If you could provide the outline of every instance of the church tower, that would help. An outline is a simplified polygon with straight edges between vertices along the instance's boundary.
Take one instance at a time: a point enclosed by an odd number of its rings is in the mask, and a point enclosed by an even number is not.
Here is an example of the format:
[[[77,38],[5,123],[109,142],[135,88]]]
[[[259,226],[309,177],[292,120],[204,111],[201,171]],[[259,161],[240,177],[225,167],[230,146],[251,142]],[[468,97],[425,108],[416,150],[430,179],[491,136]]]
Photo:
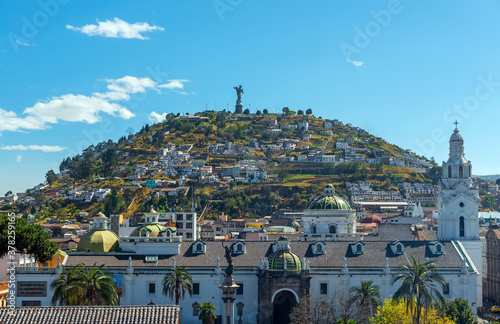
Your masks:
[[[472,171],[471,162],[466,160],[464,153],[464,141],[462,136],[456,127],[450,139],[450,147],[449,158],[447,162],[443,162],[442,173],[442,178],[439,185],[439,192],[437,201],[439,210],[438,223],[438,239],[447,241],[454,240],[479,240],[479,232],[478,211],[480,200],[477,187],[475,188],[471,177]]]
[[[468,271],[478,271],[477,284],[477,305],[470,305],[474,307],[482,307],[482,245],[479,236],[479,228],[478,209],[481,201],[480,200],[478,190],[472,179],[472,169],[471,162],[466,159],[464,153],[464,139],[456,126],[454,131],[450,138],[450,150],[447,162],[443,162],[442,171],[442,178],[439,184],[437,201],[438,209],[438,240],[443,241],[451,241],[458,246],[462,253],[462,257],[472,259],[472,264],[468,266]]]

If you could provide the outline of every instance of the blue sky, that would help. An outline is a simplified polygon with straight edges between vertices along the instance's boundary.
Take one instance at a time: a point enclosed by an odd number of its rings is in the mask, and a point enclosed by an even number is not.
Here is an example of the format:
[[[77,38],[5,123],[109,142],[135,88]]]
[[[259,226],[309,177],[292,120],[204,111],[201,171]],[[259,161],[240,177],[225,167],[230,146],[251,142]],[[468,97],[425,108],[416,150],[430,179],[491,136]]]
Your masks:
[[[57,167],[64,157],[74,155],[90,144],[109,139],[117,140],[130,127],[137,131],[156,116],[170,112],[194,113],[209,108],[234,108],[235,92],[231,87],[242,84],[244,88],[243,103],[245,108],[278,111],[287,106],[294,110],[311,108],[316,116],[334,118],[361,127],[398,145],[436,159],[439,163],[447,158],[449,136],[456,118],[466,143],[466,157],[472,161],[474,174],[500,174],[497,126],[500,119],[500,40],[498,36],[500,3],[493,1],[269,1],[251,0],[165,1],[114,1],[98,2],[59,0],[1,1],[0,9],[0,196],[8,190],[20,192],[42,181],[46,172]]]

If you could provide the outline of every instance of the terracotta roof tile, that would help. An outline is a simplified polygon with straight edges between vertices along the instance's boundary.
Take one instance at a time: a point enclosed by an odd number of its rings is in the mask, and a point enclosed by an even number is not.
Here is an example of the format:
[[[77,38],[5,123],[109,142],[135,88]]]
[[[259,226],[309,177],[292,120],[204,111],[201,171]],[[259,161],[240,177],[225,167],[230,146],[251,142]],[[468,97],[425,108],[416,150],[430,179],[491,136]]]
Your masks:
[[[9,314],[10,309],[6,308],[0,308],[0,323],[20,324],[24,324],[28,323],[33,324],[78,324],[83,323],[106,324],[110,323],[119,324],[154,323],[163,324],[177,324],[179,315],[179,306],[172,306],[159,305],[157,306],[68,306],[46,307],[15,307],[13,316]]]

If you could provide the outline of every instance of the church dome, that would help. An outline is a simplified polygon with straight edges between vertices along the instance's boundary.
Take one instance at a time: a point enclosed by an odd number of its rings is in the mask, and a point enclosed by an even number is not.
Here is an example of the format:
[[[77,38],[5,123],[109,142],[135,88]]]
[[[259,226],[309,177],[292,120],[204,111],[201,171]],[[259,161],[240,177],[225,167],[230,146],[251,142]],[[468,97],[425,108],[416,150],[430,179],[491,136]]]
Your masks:
[[[76,250],[80,252],[92,252],[103,253],[113,251],[118,244],[118,237],[115,233],[108,230],[92,230],[81,237]]]
[[[146,229],[149,234],[148,236],[151,237],[156,237],[161,236],[160,233],[161,233],[168,229],[169,228],[158,224],[147,224],[147,225],[136,228],[130,235],[132,237],[138,237],[143,236],[145,235],[141,235],[141,231],[145,229]]]
[[[375,215],[369,215],[363,219],[362,223],[374,223],[381,224],[382,222],[381,218],[379,216]]]
[[[287,271],[301,271],[301,262],[299,257],[295,254],[290,251],[285,251],[281,250],[271,254],[268,259],[269,261],[269,266],[270,270],[283,270],[286,269],[284,265],[286,261],[286,267]]]
[[[458,129],[456,128],[450,138],[450,141],[461,141],[463,142],[464,140]]]
[[[351,210],[350,205],[342,198],[336,195],[324,195],[317,198],[311,202],[308,208],[310,210]]]

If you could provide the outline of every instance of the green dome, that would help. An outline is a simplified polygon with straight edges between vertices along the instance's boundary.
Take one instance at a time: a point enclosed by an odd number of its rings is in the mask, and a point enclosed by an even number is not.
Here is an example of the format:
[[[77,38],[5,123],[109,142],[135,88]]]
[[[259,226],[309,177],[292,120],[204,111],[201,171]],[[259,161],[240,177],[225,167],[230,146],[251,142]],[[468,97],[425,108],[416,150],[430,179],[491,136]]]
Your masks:
[[[158,224],[147,224],[147,225],[136,228],[130,235],[132,237],[141,237],[140,232],[144,229],[146,229],[149,233],[149,237],[159,237],[161,233],[168,229],[169,228]]]
[[[77,251],[82,252],[95,252],[100,253],[109,252],[115,249],[118,244],[118,237],[115,233],[108,230],[92,230],[81,237],[77,247]]]
[[[350,210],[351,208],[349,204],[342,198],[338,196],[334,195],[324,195],[317,198],[313,201],[309,205],[308,209],[313,210]]]
[[[301,262],[299,257],[293,253],[289,251],[277,251],[269,256],[268,261],[269,259],[269,266],[270,270],[284,270],[284,263],[286,260],[287,271],[300,271],[302,267],[301,266]]]

